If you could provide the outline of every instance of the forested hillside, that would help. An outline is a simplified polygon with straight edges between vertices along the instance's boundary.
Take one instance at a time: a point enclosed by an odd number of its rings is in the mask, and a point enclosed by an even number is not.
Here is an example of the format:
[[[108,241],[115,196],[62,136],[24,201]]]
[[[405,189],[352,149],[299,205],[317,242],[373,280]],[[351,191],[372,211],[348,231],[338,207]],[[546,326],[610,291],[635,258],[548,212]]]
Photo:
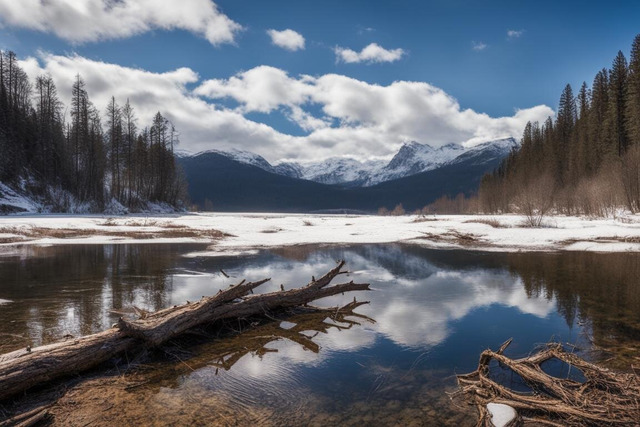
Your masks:
[[[549,118],[543,123],[528,123],[524,131],[520,150],[513,152],[494,173],[484,177],[479,192],[481,207],[486,212],[500,212],[519,211],[526,214],[535,211],[539,213],[555,209],[561,213],[607,216],[619,208],[625,208],[633,212],[640,212],[640,34],[633,41],[629,63],[621,51],[616,56],[610,69],[604,68],[597,73],[590,88],[584,82],[575,97],[571,86],[567,85],[562,93],[556,119]]]
[[[120,107],[113,97],[103,116],[91,102],[81,76],[77,75],[72,88],[71,106],[64,106],[59,97],[55,84],[50,76],[44,75],[31,82],[25,72],[21,69],[13,52],[0,52],[0,182],[40,201],[47,210],[57,212],[81,211],[98,212],[105,210],[144,210],[150,202],[181,206],[187,190],[173,155],[177,134],[172,124],[158,112],[149,126],[139,128],[133,106],[127,101]]]

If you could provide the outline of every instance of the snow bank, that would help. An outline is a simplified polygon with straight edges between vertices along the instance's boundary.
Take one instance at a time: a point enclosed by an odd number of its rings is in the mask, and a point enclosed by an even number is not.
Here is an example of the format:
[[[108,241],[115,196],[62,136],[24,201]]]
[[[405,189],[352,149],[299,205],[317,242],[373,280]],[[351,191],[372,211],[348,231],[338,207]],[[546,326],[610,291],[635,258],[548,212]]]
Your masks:
[[[437,248],[462,248],[474,250],[507,251],[551,251],[640,252],[640,215],[629,215],[623,220],[556,216],[548,219],[545,228],[527,228],[522,226],[523,217],[515,215],[493,216],[448,216],[426,217],[404,216],[397,217],[341,215],[247,214],[222,214],[189,214],[129,215],[110,218],[100,215],[27,215],[0,217],[0,246],[23,244],[66,244],[202,242],[214,243],[204,252],[195,253],[190,256],[231,256],[248,253],[261,248],[309,244],[346,244],[399,242]],[[212,229],[228,234],[223,239],[215,239],[211,234]],[[154,233],[152,238],[141,238],[141,232]],[[178,234],[175,230],[188,230],[188,236]],[[38,230],[30,234],[24,230]]]

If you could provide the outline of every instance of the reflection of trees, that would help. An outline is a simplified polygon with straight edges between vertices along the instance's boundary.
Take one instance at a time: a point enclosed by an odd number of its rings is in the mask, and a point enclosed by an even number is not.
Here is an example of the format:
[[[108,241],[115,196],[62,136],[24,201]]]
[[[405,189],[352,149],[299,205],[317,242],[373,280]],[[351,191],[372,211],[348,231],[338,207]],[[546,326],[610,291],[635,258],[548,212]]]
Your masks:
[[[512,254],[508,256],[509,269],[522,278],[527,293],[531,296],[542,295],[556,298],[559,312],[564,316],[568,324],[572,325],[576,319],[591,323],[594,344],[605,347],[611,347],[617,344],[640,344],[640,256],[636,254],[619,253],[615,254],[603,254],[572,252],[558,254]]]
[[[8,351],[27,345],[58,340],[65,334],[84,335],[100,331],[110,326],[119,316],[110,313],[110,309],[119,309],[137,305],[155,311],[168,305],[173,283],[170,271],[180,258],[181,248],[168,245],[64,245],[53,247],[33,247],[26,258],[8,258],[0,260],[0,297],[14,301],[3,306],[0,316],[0,332],[3,338],[18,331],[27,331],[29,338],[14,337],[9,344],[0,345],[0,352]]]

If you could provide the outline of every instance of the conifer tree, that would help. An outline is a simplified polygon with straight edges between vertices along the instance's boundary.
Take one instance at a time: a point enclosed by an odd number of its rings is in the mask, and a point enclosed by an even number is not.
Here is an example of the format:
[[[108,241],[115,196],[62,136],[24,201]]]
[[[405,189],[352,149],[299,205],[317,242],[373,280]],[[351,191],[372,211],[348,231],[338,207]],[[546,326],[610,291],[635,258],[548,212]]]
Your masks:
[[[628,72],[626,59],[620,50],[613,62],[609,77],[609,102],[606,121],[608,138],[608,153],[620,156],[625,152],[628,144],[625,122],[626,89],[627,77]]]
[[[626,115],[626,123],[627,135],[629,143],[636,145],[640,144],[640,34],[635,37],[633,42],[631,52],[629,64],[629,72],[627,86]]]
[[[591,141],[590,147],[587,151],[587,162],[594,173],[600,166],[606,150],[607,138],[605,123],[609,104],[609,82],[607,69],[603,69],[597,73],[594,79],[591,94],[592,92],[591,106],[588,117],[587,133],[589,141]]]
[[[555,153],[554,153],[556,164],[556,182],[562,185],[567,179],[567,171],[568,161],[571,157],[571,137],[575,124],[577,116],[575,100],[571,86],[568,83],[563,90],[560,100],[555,128]]]

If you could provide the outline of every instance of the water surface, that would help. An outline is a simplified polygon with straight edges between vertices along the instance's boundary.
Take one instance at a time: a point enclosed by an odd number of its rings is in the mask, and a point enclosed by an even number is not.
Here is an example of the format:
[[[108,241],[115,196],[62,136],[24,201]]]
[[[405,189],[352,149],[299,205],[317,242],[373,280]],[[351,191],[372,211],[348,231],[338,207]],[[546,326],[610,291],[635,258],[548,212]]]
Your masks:
[[[395,244],[320,248],[312,246],[267,250],[241,257],[199,257],[203,245],[123,245],[24,247],[12,255],[0,257],[0,334],[3,351],[55,341],[67,335],[80,335],[104,330],[133,308],[155,310],[212,294],[244,278],[251,280],[272,277],[261,292],[300,286],[334,267],[337,259],[346,259],[351,275],[345,279],[371,283],[374,291],[327,298],[317,304],[324,306],[342,305],[356,298],[371,301],[356,312],[375,321],[352,317],[361,325],[337,324],[324,318],[303,317],[265,324],[232,339],[211,340],[177,354],[136,376],[135,381],[145,384],[130,392],[130,383],[105,386],[104,394],[120,402],[117,411],[107,411],[101,420],[124,423],[149,422],[153,423],[278,424],[456,425],[473,423],[473,412],[453,404],[446,393],[455,390],[455,374],[475,370],[480,352],[488,347],[495,348],[511,336],[515,339],[506,354],[521,357],[550,340],[573,344],[582,356],[618,368],[629,367],[640,343],[640,255],[628,254],[558,253],[508,254],[426,249]]]

